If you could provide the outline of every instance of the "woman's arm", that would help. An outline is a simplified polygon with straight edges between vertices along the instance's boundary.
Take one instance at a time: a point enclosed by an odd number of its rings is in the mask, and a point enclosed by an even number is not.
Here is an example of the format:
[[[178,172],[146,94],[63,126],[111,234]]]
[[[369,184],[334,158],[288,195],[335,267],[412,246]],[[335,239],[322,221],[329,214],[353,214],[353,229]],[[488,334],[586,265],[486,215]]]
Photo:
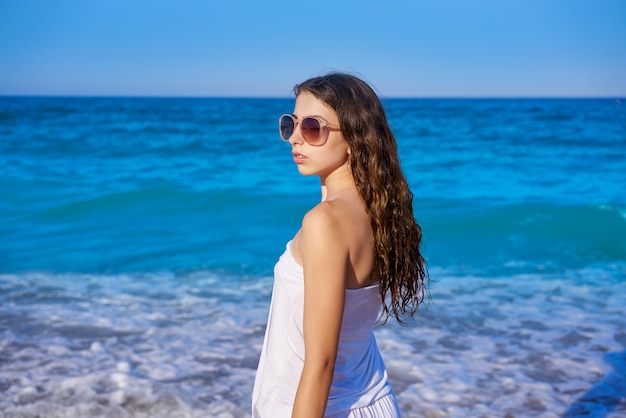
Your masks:
[[[333,216],[332,205],[326,202],[317,206],[305,216],[300,233],[299,245],[304,271],[304,327],[305,361],[295,399],[292,417],[323,417],[333,376],[345,298],[345,279],[349,257],[347,246],[340,235],[340,221]]]

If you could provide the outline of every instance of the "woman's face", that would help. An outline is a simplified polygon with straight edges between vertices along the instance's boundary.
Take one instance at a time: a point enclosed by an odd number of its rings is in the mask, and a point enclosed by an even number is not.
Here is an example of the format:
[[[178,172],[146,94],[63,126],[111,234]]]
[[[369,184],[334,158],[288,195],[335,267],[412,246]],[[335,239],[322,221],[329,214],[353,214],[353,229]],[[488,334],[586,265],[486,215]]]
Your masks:
[[[303,139],[300,122],[288,140],[292,147],[292,155],[300,173],[304,175],[319,175],[323,180],[335,173],[347,169],[350,150],[339,129],[332,129],[339,127],[338,117],[334,110],[308,92],[302,92],[297,96],[293,116],[298,122],[307,117],[313,116],[324,120],[328,123],[329,127],[323,129],[321,135],[327,136],[326,142],[322,145],[312,146]]]

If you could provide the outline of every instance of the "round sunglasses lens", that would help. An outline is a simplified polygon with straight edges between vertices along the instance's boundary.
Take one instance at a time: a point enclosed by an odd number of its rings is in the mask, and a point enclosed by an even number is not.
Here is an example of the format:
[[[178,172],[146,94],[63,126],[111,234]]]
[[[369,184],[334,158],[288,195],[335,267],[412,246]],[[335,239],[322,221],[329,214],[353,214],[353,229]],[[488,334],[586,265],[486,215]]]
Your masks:
[[[321,128],[320,123],[317,119],[311,118],[303,118],[301,125],[301,131],[304,138],[309,144],[314,144],[320,141]]]
[[[288,116],[282,116],[280,119],[279,124],[280,136],[284,141],[288,141],[292,135],[294,130],[294,122],[292,118]]]

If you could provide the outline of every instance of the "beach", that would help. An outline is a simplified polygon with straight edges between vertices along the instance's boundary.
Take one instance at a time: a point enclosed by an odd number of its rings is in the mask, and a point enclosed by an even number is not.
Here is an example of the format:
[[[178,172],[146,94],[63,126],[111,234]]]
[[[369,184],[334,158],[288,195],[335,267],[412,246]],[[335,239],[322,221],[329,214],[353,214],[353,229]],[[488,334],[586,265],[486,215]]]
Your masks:
[[[11,290],[23,309],[13,304],[13,316],[3,315],[3,328],[10,328],[15,338],[2,340],[2,413],[6,416],[249,417],[249,400],[265,324],[268,278],[230,292],[210,292],[218,278],[200,275],[193,277],[158,276],[144,277],[141,286],[132,276],[44,276],[35,274],[21,277],[23,290]],[[588,271],[588,276],[602,280],[602,290],[594,291],[598,283],[586,283],[580,272],[546,281],[544,277],[531,275],[501,278],[447,277],[434,287],[433,302],[406,328],[390,323],[376,330],[377,339],[389,370],[390,379],[405,417],[509,416],[513,417],[622,416],[625,410],[623,395],[626,362],[624,321],[625,283],[603,273]],[[47,293],[47,302],[39,302],[35,311],[27,304],[28,293]],[[70,302],[83,297],[89,293],[93,303],[80,309]],[[521,294],[512,280],[525,282],[530,290]],[[124,297],[115,296],[120,285],[129,289]],[[2,283],[18,280],[13,277],[1,276]]]
[[[300,177],[276,128],[278,115],[292,111],[293,99],[165,99],[0,97],[0,302],[0,417],[249,417],[252,386],[263,339],[272,286],[272,269],[287,241],[297,231],[302,215],[320,199],[317,181]],[[623,190],[626,179],[626,109],[612,99],[438,99],[384,99],[384,103],[413,193],[415,214],[424,231],[424,249],[431,276],[430,299],[404,327],[391,321],[376,328],[376,336],[404,417],[618,417],[626,415],[626,200]]]

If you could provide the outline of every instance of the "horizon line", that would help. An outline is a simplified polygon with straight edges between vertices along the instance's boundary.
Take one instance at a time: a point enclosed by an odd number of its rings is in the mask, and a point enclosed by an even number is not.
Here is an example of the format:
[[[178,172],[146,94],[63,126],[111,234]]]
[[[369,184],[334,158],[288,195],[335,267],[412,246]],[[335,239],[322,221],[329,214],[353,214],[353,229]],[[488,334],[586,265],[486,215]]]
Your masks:
[[[0,98],[94,98],[146,99],[295,99],[294,96],[280,95],[282,96],[262,95],[257,96],[251,95],[199,95],[195,96],[191,95],[148,95],[86,94],[6,94],[0,93]],[[513,100],[564,99],[599,99],[616,100],[620,101],[626,99],[626,94],[624,95],[614,95],[609,96],[601,95],[594,96],[590,95],[571,96],[553,95],[530,95],[526,96],[520,95],[493,95],[477,96],[464,95],[402,96],[391,96],[377,95],[382,100],[400,100],[404,99],[409,100],[419,99],[430,100],[500,100]]]

